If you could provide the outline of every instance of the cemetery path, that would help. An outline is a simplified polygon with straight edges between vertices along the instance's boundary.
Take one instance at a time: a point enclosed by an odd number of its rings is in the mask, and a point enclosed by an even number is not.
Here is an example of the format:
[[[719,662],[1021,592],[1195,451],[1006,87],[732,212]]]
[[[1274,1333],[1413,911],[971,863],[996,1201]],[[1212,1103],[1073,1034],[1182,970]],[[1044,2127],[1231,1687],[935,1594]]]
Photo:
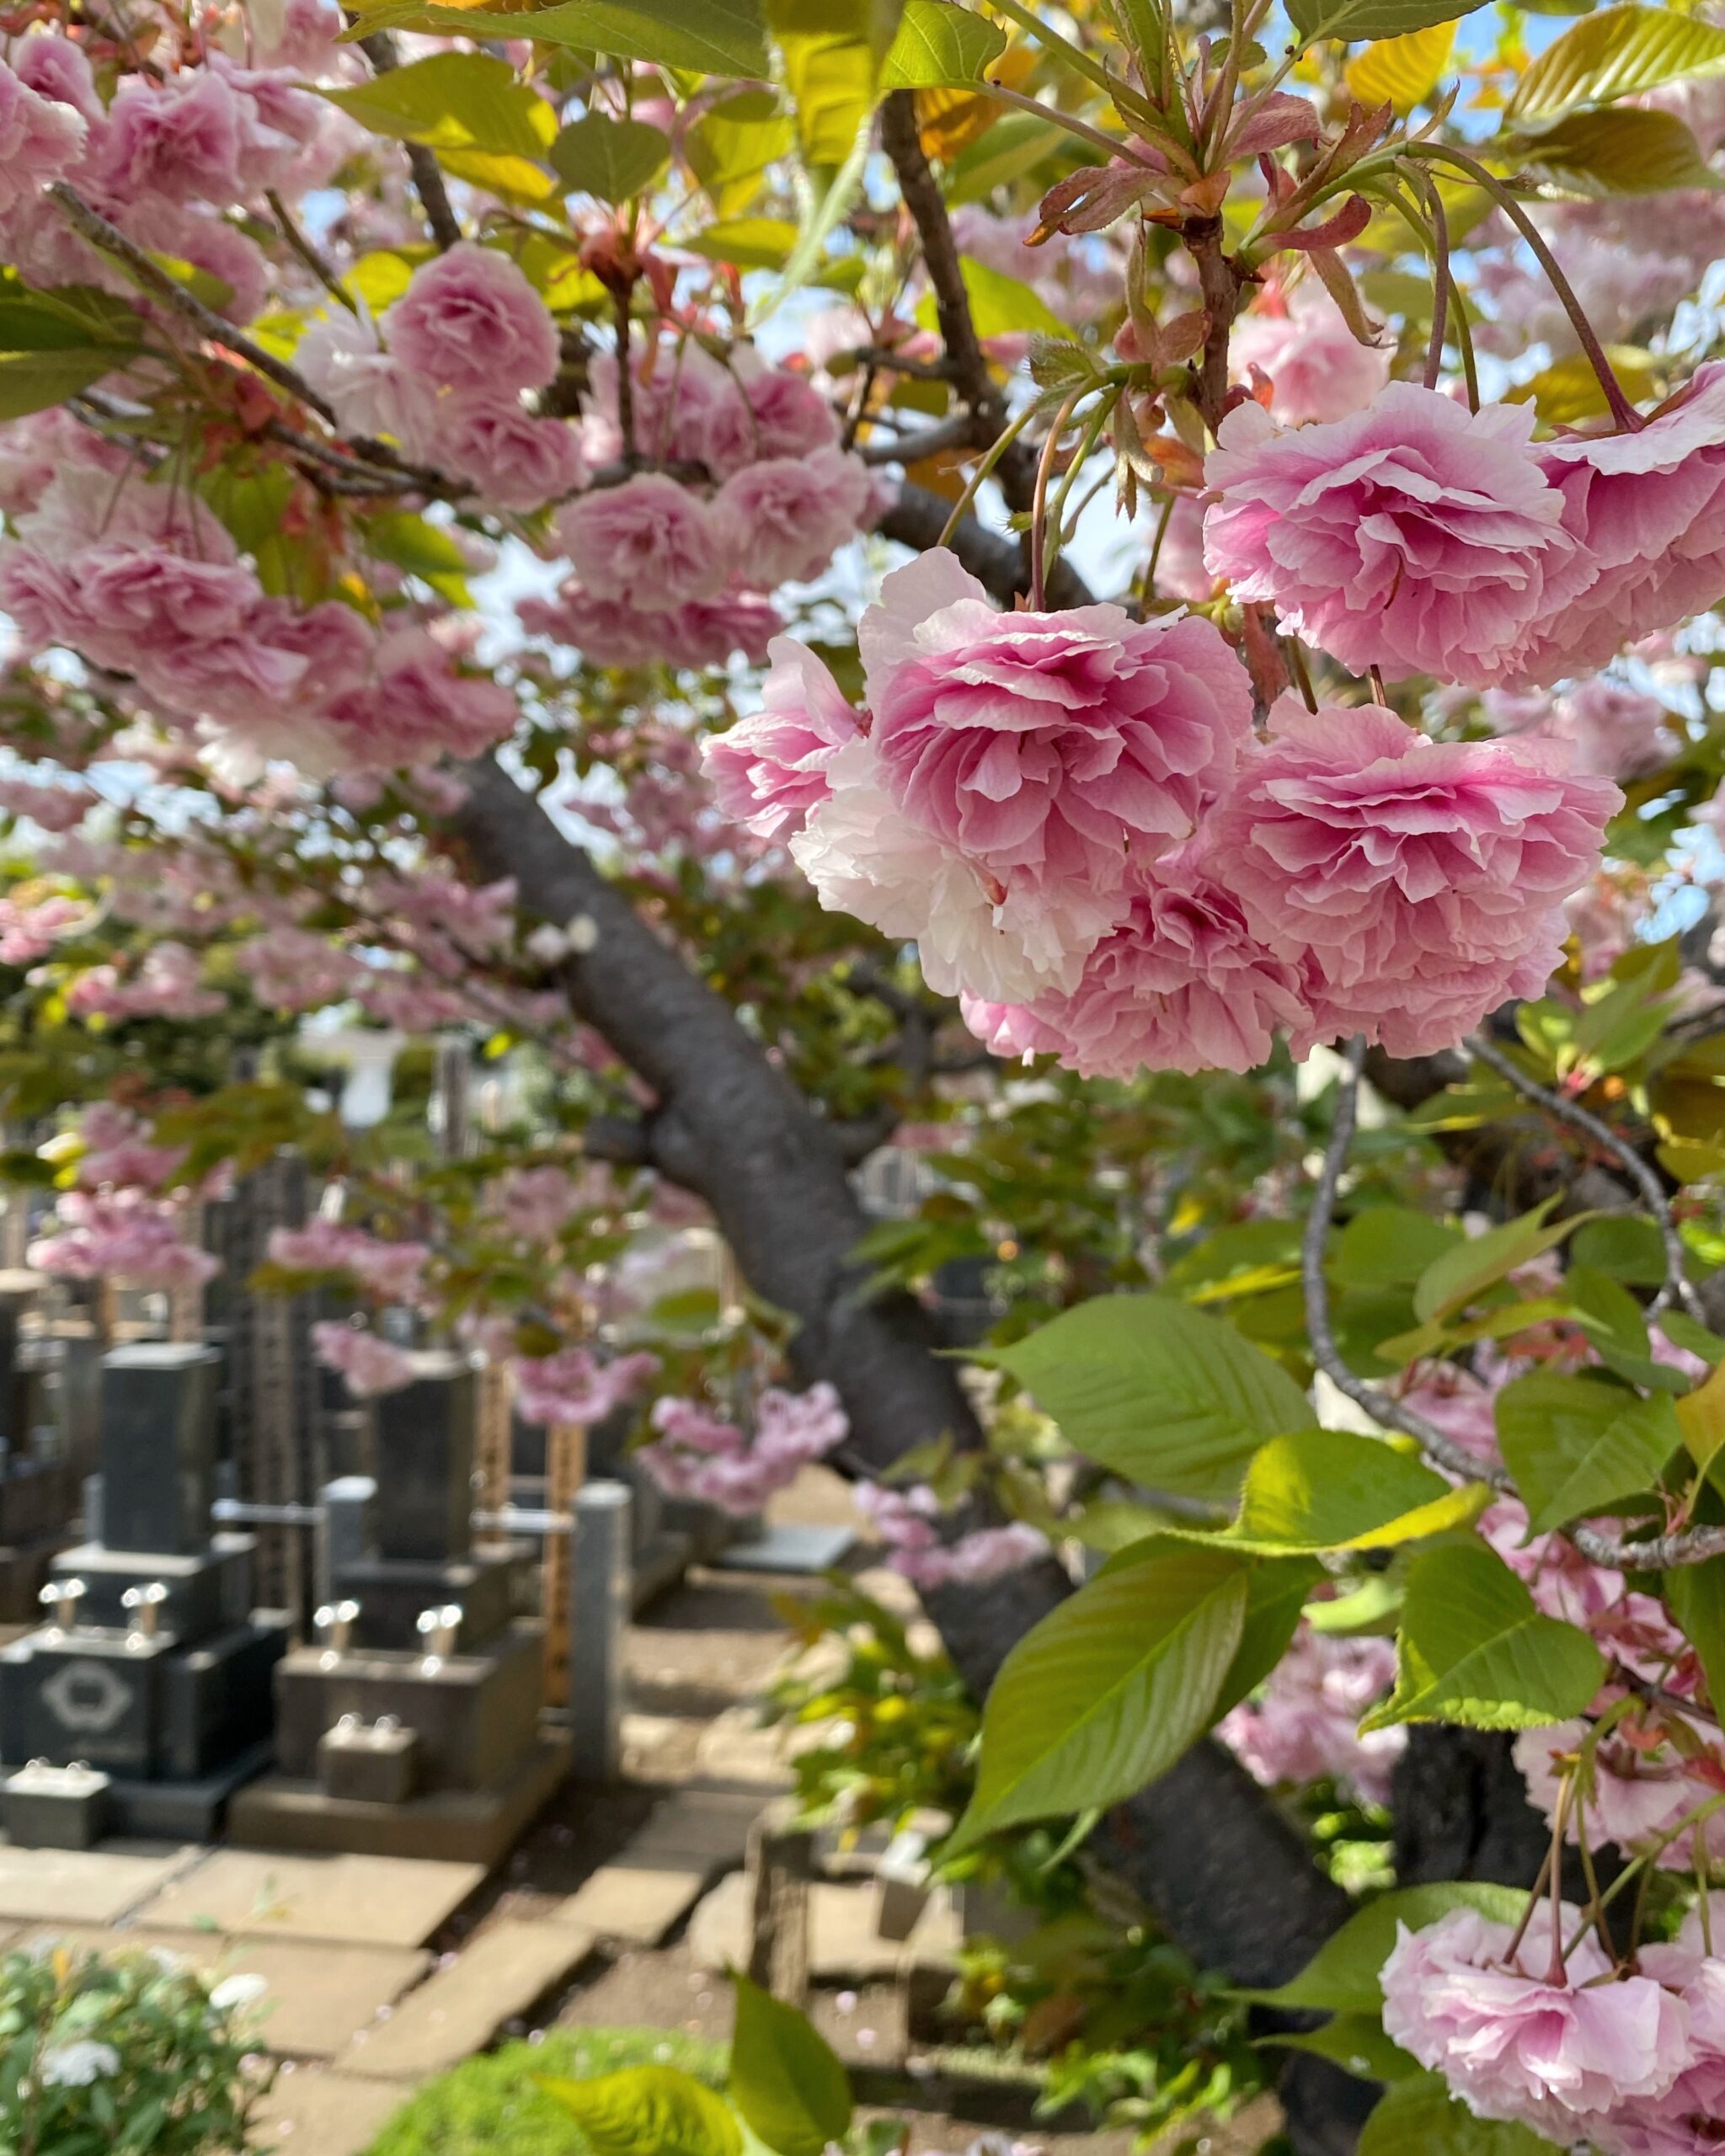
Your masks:
[[[631,1626],[623,1781],[612,1789],[566,1787],[500,1872],[487,1881],[476,1866],[377,1857],[323,1857],[109,1844],[88,1854],[0,1849],[0,1945],[51,1935],[78,1944],[157,1945],[268,1979],[274,2007],[262,2038],[280,2062],[263,2119],[264,2143],[289,2156],[360,2156],[415,2084],[503,2037],[556,2025],[661,2026],[723,2039],[730,2024],[725,1963],[748,1959],[748,1893],[741,1867],[750,1826],[788,1781],[776,1733],[756,1727],[752,1705],[790,1644],[773,1595],[820,1593],[820,1580],[697,1570]],[[873,1886],[862,1878],[816,1885],[809,1908],[813,2017],[858,2076],[861,2093],[887,2100],[914,2053],[906,2007],[916,1967],[937,1996],[957,1932],[953,1912],[937,1897],[904,1947],[875,1937]],[[1129,2156],[1129,2135],[1055,2135],[1026,2127],[1022,2097],[996,2112],[973,2085],[962,2101],[967,2123],[919,2109],[912,2152],[963,2148],[985,2124],[1017,2130],[1055,2156]],[[776,1502],[776,1518],[811,1525],[854,1518],[842,1484],[817,1469]],[[1261,2111],[1199,2144],[1207,2156],[1252,2156],[1274,2123]],[[869,1572],[864,1583],[909,1613],[910,1593],[894,1575]]]

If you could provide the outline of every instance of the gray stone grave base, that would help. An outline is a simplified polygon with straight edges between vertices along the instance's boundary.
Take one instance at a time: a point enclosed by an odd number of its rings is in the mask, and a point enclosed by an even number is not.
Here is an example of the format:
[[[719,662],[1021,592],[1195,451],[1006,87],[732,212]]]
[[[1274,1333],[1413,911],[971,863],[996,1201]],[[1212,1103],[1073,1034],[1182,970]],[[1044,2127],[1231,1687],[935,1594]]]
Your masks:
[[[756,1536],[729,1544],[708,1561],[717,1569],[789,1575],[820,1575],[840,1564],[856,1542],[857,1536],[848,1526],[788,1523],[771,1524]]]
[[[269,1768],[273,1747],[268,1741],[257,1744],[215,1771],[196,1779],[169,1781],[110,1780],[107,1812],[109,1833],[121,1838],[183,1843],[208,1842],[217,1838],[235,1795]]]
[[[442,1790],[395,1805],[329,1798],[315,1782],[270,1774],[243,1790],[228,1807],[227,1838],[231,1843],[255,1849],[329,1851],[496,1865],[569,1774],[569,1746],[566,1738],[542,1737],[515,1772],[499,1787],[475,1791]]]

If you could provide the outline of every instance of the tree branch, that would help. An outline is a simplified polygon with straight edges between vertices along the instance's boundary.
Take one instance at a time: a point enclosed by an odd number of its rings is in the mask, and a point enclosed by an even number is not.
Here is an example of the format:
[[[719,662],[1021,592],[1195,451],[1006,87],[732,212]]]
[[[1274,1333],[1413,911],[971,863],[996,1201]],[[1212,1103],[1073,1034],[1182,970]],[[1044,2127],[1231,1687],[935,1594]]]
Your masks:
[[[948,1433],[963,1447],[983,1442],[953,1364],[935,1354],[927,1317],[907,1296],[870,1297],[851,1253],[868,1225],[845,1172],[840,1132],[820,1120],[741,1027],[729,1006],[696,976],[498,763],[467,766],[468,798],[451,826],[478,878],[516,877],[523,905],[552,921],[585,914],[597,931],[591,949],[567,959],[560,974],[574,1012],[600,1032],[657,1097],[644,1122],[616,1143],[708,1201],[751,1288],[798,1321],[789,1353],[802,1382],[825,1377],[839,1388],[852,1425],[846,1465],[877,1475],[911,1448]],[[1096,1838],[1100,1854],[1200,1961],[1248,1985],[1271,1985],[1290,1977],[1349,1913],[1348,1898],[1312,1864],[1296,1830],[1231,1756],[1206,1739],[1162,1781],[1111,1812]],[[928,1590],[923,1599],[967,1685],[983,1697],[1011,1647],[1071,1590],[1063,1571],[1048,1560],[986,1585]],[[1345,2156],[1371,2095],[1334,2068],[1295,2057],[1284,2070],[1290,2137],[1300,2156]]]
[[[1355,1036],[1344,1052],[1346,1072],[1338,1087],[1334,1126],[1316,1187],[1302,1244],[1301,1271],[1309,1339],[1316,1365],[1379,1425],[1413,1436],[1432,1460],[1466,1481],[1483,1481],[1506,1496],[1519,1497],[1518,1485],[1507,1470],[1483,1464],[1428,1418],[1357,1375],[1341,1356],[1331,1326],[1323,1263],[1339,1180],[1354,1133],[1365,1046],[1363,1036]],[[1725,1526],[1684,1529],[1659,1537],[1642,1539],[1609,1534],[1583,1524],[1573,1524],[1564,1531],[1569,1542],[1592,1563],[1618,1570],[1661,1571],[1696,1563],[1725,1552]]]
[[[972,517],[961,519],[948,543],[963,564],[1001,605],[1010,607],[1018,595],[1029,590],[1030,569],[1023,548],[1015,539],[991,531]],[[952,506],[932,491],[906,482],[877,526],[882,534],[918,552],[927,552],[939,543]],[[1081,577],[1062,558],[1048,579],[1047,604],[1062,609],[1093,603],[1093,595]]]
[[[462,229],[451,207],[442,173],[434,152],[424,145],[409,142],[404,145],[412,179],[434,239],[440,250],[446,252],[462,239]],[[387,31],[379,31],[359,39],[357,42],[371,62],[375,73],[382,75],[399,65],[393,36]]]

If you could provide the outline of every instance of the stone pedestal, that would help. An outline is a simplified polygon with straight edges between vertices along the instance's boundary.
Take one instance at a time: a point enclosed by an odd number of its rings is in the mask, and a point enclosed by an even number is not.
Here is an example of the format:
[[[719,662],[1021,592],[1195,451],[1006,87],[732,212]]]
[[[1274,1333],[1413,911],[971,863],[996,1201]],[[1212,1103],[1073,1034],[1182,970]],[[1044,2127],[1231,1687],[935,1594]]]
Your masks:
[[[229,1822],[235,1838],[264,1847],[334,1849],[494,1863],[563,1776],[566,1754],[540,1739],[542,1630],[515,1618],[519,1577],[532,1555],[525,1545],[476,1551],[470,1527],[481,1399],[471,1363],[451,1353],[419,1353],[412,1382],[376,1403],[376,1498],[359,1486],[328,1536],[329,1596],[317,1642],[291,1652],[275,1671],[279,1770],[248,1789]]]
[[[216,1355],[200,1343],[122,1347],[104,1360],[100,1536],[55,1557],[45,1591],[51,1620],[0,1652],[0,1761],[63,1768],[80,1760],[109,1778],[103,1806],[112,1832],[204,1839],[216,1831],[228,1796],[268,1758],[271,1719],[270,1673],[287,1647],[287,1625],[279,1614],[250,1611],[252,1540],[209,1534],[215,1479]]]

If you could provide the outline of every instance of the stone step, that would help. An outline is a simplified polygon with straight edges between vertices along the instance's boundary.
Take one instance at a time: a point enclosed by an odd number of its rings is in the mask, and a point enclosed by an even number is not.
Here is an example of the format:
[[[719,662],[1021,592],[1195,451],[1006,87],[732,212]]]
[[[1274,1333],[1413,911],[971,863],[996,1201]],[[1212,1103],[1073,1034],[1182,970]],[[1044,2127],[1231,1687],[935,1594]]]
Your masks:
[[[574,1924],[503,1919],[485,1929],[453,1961],[407,1997],[388,2020],[357,2036],[339,2063],[371,2077],[410,2081],[442,2070],[489,2045],[509,2020],[527,2013],[538,2000],[563,1983],[591,1951],[593,1937]]]

